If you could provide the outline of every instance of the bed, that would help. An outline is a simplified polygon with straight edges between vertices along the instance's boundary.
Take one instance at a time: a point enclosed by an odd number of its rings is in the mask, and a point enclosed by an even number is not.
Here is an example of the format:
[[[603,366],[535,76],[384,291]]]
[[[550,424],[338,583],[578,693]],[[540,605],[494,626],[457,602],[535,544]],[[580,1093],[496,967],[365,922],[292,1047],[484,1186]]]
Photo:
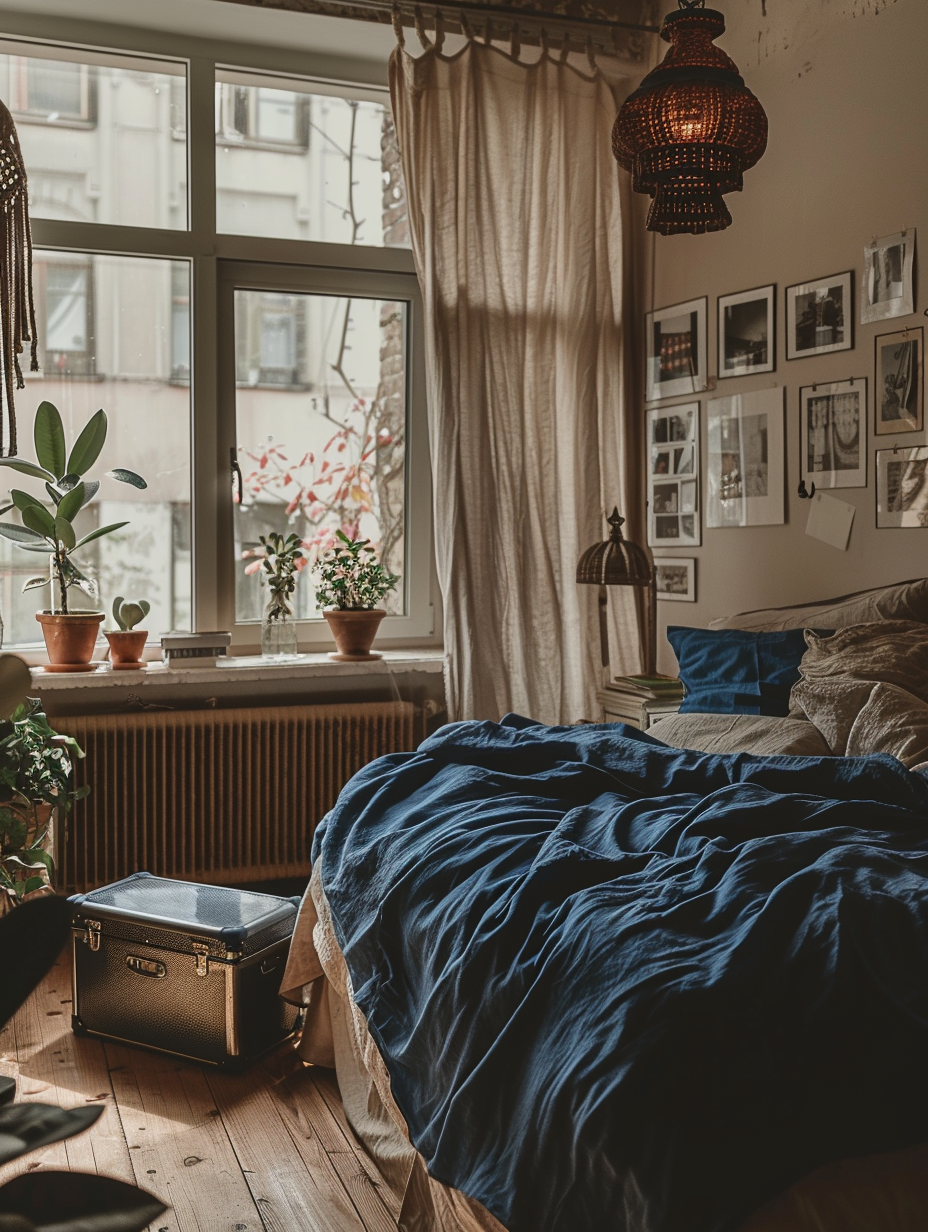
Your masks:
[[[296,933],[284,986],[308,1008],[301,1048],[305,1060],[336,1067],[349,1121],[381,1169],[403,1232],[540,1232],[615,1228],[627,1232],[916,1232],[928,1223],[928,958],[928,740],[925,624],[897,606],[871,619],[811,634],[782,734],[791,745],[817,734],[818,753],[743,752],[744,737],[771,745],[768,716],[681,715],[702,724],[703,736],[677,732],[677,744],[612,724],[550,729],[513,715],[499,724],[451,724],[411,754],[380,759],[356,776],[316,834],[313,876]],[[741,752],[716,751],[722,725]]]

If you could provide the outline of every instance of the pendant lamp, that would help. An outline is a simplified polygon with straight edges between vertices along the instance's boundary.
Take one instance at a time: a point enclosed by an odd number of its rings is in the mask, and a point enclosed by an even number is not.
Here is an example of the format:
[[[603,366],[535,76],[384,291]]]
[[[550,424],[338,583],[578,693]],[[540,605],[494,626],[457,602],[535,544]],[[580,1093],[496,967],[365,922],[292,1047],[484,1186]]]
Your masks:
[[[613,153],[620,165],[634,175],[634,190],[653,197],[646,228],[665,235],[684,232],[697,233],[727,229],[732,220],[722,194],[743,189],[743,173],[762,157],[767,143],[767,117],[760,103],[746,86],[733,61],[712,42],[726,30],[722,13],[702,7],[704,0],[679,0],[680,9],[666,16],[659,35],[671,46],[661,64],[649,73],[622,106],[612,132]]]

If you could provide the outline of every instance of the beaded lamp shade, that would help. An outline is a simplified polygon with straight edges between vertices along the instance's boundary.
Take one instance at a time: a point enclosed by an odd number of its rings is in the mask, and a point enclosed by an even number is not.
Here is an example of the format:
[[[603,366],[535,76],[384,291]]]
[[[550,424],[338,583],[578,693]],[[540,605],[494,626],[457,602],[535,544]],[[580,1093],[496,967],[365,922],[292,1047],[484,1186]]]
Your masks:
[[[577,567],[576,581],[581,584],[599,585],[599,616],[602,665],[607,669],[609,662],[607,615],[607,586],[615,585],[636,587],[645,600],[638,614],[643,618],[642,657],[646,671],[654,672],[656,645],[656,614],[654,572],[649,554],[641,547],[625,539],[620,531],[624,521],[616,507],[608,519],[611,529],[609,539],[593,545],[583,553]]]
[[[612,137],[613,152],[620,165],[634,175],[634,189],[653,197],[646,227],[665,235],[683,232],[700,233],[725,229],[733,221],[722,194],[743,189],[743,172],[757,163],[767,147],[767,117],[760,103],[746,86],[733,61],[712,42],[726,30],[722,13],[699,7],[705,0],[680,0],[681,9],[665,17],[660,36],[671,45],[662,63],[644,78],[640,86],[624,103],[615,122]]]

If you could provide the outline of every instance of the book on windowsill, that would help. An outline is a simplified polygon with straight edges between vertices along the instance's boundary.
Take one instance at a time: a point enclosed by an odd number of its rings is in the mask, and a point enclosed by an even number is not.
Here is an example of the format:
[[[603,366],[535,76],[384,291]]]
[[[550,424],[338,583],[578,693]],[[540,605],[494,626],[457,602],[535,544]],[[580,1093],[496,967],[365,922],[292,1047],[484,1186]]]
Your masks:
[[[171,632],[162,634],[160,641],[163,650],[169,650],[173,652],[183,649],[189,650],[202,649],[208,653],[219,654],[231,644],[231,635],[229,631],[208,631],[206,632]]]
[[[637,699],[672,702],[681,700],[684,694],[684,687],[679,678],[662,675],[626,675],[617,677],[607,686],[610,691],[626,695]]]

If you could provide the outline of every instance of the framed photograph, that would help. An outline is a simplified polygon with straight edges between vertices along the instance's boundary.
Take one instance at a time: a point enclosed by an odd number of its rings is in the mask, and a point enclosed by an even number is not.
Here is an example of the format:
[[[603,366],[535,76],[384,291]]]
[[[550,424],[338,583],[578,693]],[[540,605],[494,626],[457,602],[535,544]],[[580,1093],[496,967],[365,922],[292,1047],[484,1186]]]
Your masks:
[[[663,557],[654,559],[656,595],[658,600],[688,601],[695,602],[695,568],[696,562],[694,558],[675,558]]]
[[[789,287],[786,290],[786,356],[789,361],[853,348],[853,270]]]
[[[928,527],[928,447],[911,447],[876,451],[877,477],[877,527]]]
[[[649,546],[700,545],[701,529],[699,511],[699,402],[675,405],[671,408],[648,411],[646,415],[647,446],[648,522],[648,542]]]
[[[646,401],[657,401],[672,397],[696,393],[707,388],[707,297],[648,313],[646,317]]]
[[[864,248],[864,266],[861,290],[861,323],[869,323],[889,318],[909,315],[914,312],[913,275],[914,266],[915,232],[913,228],[896,234],[874,240]]]
[[[718,374],[719,378],[775,371],[775,284],[718,298]]]
[[[708,401],[708,456],[706,510],[706,526],[712,528],[780,524],[785,521],[784,500],[785,467],[784,452],[785,389],[773,388]]]
[[[923,371],[924,333],[923,327],[912,327],[895,333],[878,335],[875,340],[875,435],[884,435],[921,431],[924,426],[924,394]]]
[[[867,487],[867,378],[855,378],[844,382],[808,386],[800,389],[800,476],[808,484],[813,481],[817,488]]]

